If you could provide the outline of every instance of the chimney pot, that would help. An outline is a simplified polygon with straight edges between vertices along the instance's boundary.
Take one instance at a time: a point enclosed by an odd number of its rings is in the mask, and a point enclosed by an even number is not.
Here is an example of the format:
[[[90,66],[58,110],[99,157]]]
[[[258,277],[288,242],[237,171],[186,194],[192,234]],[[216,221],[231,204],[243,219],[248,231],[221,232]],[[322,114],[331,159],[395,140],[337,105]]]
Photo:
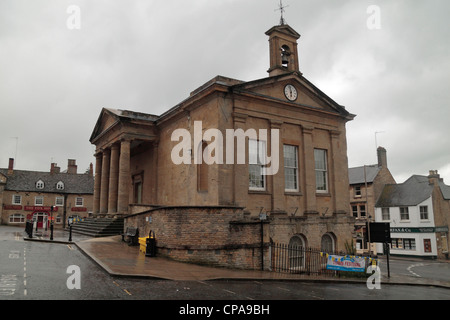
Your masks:
[[[440,178],[440,176],[438,172],[438,170],[429,170],[429,177],[428,175],[429,184],[435,184],[437,185],[439,181],[443,181],[444,180]]]

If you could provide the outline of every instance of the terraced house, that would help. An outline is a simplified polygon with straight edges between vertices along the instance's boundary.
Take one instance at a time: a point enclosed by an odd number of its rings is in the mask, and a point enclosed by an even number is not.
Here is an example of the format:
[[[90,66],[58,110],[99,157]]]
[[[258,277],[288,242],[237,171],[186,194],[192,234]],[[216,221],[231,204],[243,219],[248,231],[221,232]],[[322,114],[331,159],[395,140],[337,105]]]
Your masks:
[[[146,235],[151,230],[156,233],[158,252],[176,259],[245,268],[268,267],[270,242],[292,243],[329,250],[344,249],[346,241],[351,241],[354,219],[349,209],[346,123],[355,117],[305,78],[300,70],[297,43],[300,35],[287,24],[280,24],[265,32],[269,39],[269,62],[268,77],[250,81],[244,81],[218,76],[196,89],[183,101],[161,115],[109,108],[102,109],[90,139],[96,147],[95,183],[93,204],[95,216],[125,217],[125,226],[139,227],[140,235]],[[278,160],[278,168],[270,173],[265,169]],[[180,132],[189,133],[188,138],[181,136]],[[233,148],[224,148],[231,140]],[[152,102],[148,101],[148,109],[152,110]],[[174,161],[174,152],[177,159],[184,161]]]
[[[72,159],[68,160],[68,168],[63,173],[56,164],[52,163],[49,172],[18,170],[14,169],[14,159],[9,159],[8,168],[0,169],[0,224],[25,225],[27,220],[35,220],[39,230],[48,228],[52,219],[55,227],[65,227],[68,216],[85,217],[92,213],[93,183],[94,185],[92,167],[85,173],[78,175],[76,161]]]

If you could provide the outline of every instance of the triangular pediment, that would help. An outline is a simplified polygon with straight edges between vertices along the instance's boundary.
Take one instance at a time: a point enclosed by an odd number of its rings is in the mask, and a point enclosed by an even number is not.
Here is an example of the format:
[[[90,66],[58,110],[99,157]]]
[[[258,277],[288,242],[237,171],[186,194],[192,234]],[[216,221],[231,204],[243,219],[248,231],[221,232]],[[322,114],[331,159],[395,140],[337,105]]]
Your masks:
[[[296,39],[299,39],[301,35],[293,29],[293,28],[286,24],[282,24],[284,25],[279,25],[275,26],[268,30],[265,34],[269,36],[273,33],[276,32],[287,35]]]
[[[97,121],[90,139],[91,143],[94,140],[104,132],[105,132],[113,126],[119,121],[119,116],[115,114],[114,110],[103,108],[101,112]]]
[[[334,101],[309,81],[297,72],[251,81],[235,87],[237,90],[268,100],[283,104],[301,108],[308,108],[316,110],[321,110],[330,113],[334,113],[346,117],[353,118],[353,115],[346,111],[345,108]],[[296,91],[291,97],[290,93],[291,89]],[[288,85],[294,86],[289,89]]]

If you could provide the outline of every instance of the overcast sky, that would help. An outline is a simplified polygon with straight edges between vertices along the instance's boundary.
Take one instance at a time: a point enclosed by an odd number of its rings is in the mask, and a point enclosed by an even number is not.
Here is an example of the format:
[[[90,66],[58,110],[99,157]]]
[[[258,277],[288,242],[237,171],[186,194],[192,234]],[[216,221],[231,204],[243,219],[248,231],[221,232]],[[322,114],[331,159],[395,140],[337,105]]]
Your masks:
[[[65,171],[68,159],[76,159],[79,173],[84,172],[95,159],[89,139],[102,107],[126,109],[159,115],[183,100],[195,89],[217,75],[249,81],[266,77],[269,66],[268,37],[263,33],[279,22],[278,0],[67,0],[1,0],[0,9],[0,167],[8,167],[8,158],[16,157],[16,169],[49,171],[51,162],[56,162]],[[299,40],[300,69],[306,78],[357,117],[347,125],[348,158],[350,167],[376,163],[376,145],[386,147],[388,154],[388,165],[397,182],[402,182],[413,174],[427,175],[429,170],[438,170],[446,183],[450,185],[450,24],[448,19],[450,1],[446,0],[284,0],[286,22],[303,36]],[[77,14],[71,5],[80,10],[79,29],[73,28],[78,25]],[[376,5],[379,11],[370,9],[369,5]]]

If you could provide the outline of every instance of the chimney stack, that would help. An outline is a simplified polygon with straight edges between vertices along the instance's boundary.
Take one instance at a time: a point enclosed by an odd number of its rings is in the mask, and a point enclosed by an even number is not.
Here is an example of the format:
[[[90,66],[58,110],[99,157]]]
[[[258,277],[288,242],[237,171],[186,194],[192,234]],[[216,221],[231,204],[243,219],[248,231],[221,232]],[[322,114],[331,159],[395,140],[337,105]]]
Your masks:
[[[56,163],[51,163],[50,173],[52,174],[59,173],[60,173],[60,167],[58,167]]]
[[[93,165],[94,164],[90,163],[89,170],[89,176],[91,176],[92,178],[93,174]]]
[[[443,179],[441,179],[439,174],[438,171],[439,170],[429,170],[428,180],[430,185],[438,185],[439,180],[440,181],[443,182]]]
[[[9,158],[8,171],[8,175],[12,175],[13,174],[14,164],[14,158]]]
[[[378,167],[388,168],[387,167],[387,153],[386,149],[382,147],[378,147],[377,152],[378,163]]]
[[[67,173],[70,174],[77,174],[77,169],[76,160],[72,159],[70,159],[68,160],[68,164]]]

